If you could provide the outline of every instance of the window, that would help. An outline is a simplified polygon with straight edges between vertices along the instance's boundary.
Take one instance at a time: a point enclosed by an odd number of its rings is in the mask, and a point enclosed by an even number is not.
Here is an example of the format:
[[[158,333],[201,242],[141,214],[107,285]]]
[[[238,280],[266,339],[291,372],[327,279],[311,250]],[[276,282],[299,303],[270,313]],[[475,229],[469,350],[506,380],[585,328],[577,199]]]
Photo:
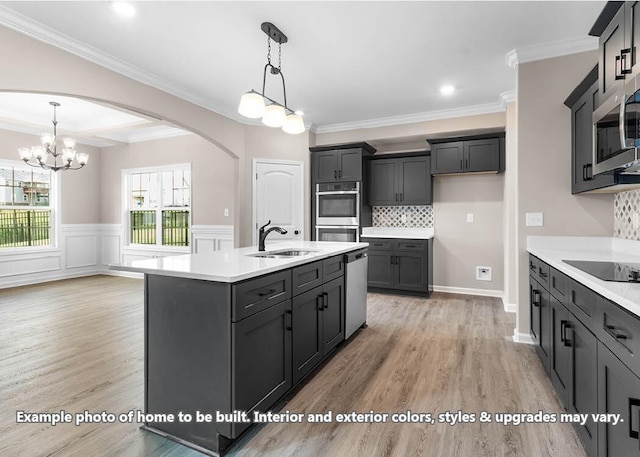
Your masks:
[[[190,165],[178,165],[174,166],[129,170],[125,172],[128,220],[129,243],[133,245],[170,246],[185,247],[190,246],[190,224],[191,174]]]
[[[54,181],[52,172],[41,169],[32,168],[4,163],[0,163],[0,251],[5,248],[16,248],[52,245],[52,185]]]

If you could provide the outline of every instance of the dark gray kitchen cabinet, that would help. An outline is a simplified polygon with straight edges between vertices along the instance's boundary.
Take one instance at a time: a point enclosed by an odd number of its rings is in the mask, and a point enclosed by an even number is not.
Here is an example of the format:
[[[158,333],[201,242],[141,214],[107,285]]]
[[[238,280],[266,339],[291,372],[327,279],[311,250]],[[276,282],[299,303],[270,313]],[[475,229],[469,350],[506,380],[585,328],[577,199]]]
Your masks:
[[[323,286],[323,293],[324,299],[322,313],[322,333],[323,355],[327,354],[337,346],[340,342],[344,340],[345,327],[344,318],[344,301],[345,297],[344,284],[344,278],[343,277],[332,280]]]
[[[353,143],[349,144],[311,147],[312,157],[311,167],[312,169],[312,183],[341,182],[351,182],[362,181],[363,177],[363,156],[367,156],[373,154],[376,150],[366,143]]]
[[[550,377],[555,390],[565,407],[568,408],[569,400],[569,392],[571,380],[571,371],[570,360],[571,356],[570,347],[565,344],[566,338],[566,327],[569,322],[569,313],[563,305],[553,295],[550,302],[551,322],[551,331],[552,335],[551,340],[550,369]]]
[[[451,140],[430,140],[431,145],[431,171],[432,175],[463,173],[498,173],[504,170],[504,134],[490,136],[470,137]]]
[[[381,239],[362,238],[370,243],[369,252],[368,281],[368,288],[372,291],[389,291],[422,295],[429,294],[432,289],[432,270],[433,240]]]
[[[234,404],[236,409],[250,412],[255,410],[264,411],[268,409],[292,387],[292,373],[291,360],[292,354],[291,311],[291,300],[287,300],[233,324],[232,325],[234,352]]]
[[[358,148],[347,149],[319,152],[314,155],[316,173],[314,177],[315,181],[319,182],[362,181],[362,150]]]
[[[571,150],[572,164],[571,185],[573,194],[611,186],[616,184],[616,178],[614,174],[602,174],[593,176],[593,112],[597,103],[599,93],[597,75],[597,65],[570,95],[565,103],[571,110]],[[603,149],[607,147],[606,136],[598,136],[599,143],[597,147]]]
[[[569,383],[567,408],[569,412],[576,414],[589,415],[585,425],[573,424],[583,444],[588,456],[597,457],[597,443],[598,435],[595,423],[590,415],[598,412],[597,391],[598,374],[597,361],[597,339],[580,321],[572,316],[567,311],[569,319],[564,327],[564,335],[561,334],[562,344],[568,348],[569,358],[570,383]]]
[[[600,423],[598,433],[598,457],[629,457],[640,456],[640,379],[615,356],[603,343],[598,343],[597,354],[598,380],[597,396],[598,402],[598,410],[600,414],[620,414],[622,422],[616,425],[609,423]]]
[[[322,320],[322,286],[304,293],[292,299],[293,331],[293,383],[295,384],[314,368],[322,359],[323,351]]]
[[[542,362],[544,368],[549,374],[550,368],[551,342],[551,308],[549,292],[542,287],[536,280],[530,278],[530,331],[535,347],[537,353]]]
[[[293,343],[293,384],[297,383],[305,376],[344,339],[345,325],[344,317],[345,309],[344,270],[341,256],[336,256],[323,261],[297,267],[292,270],[294,278],[294,288],[296,283],[295,276],[306,275],[310,270],[309,265],[321,264],[318,277],[325,278],[324,283],[319,286],[293,297],[292,302],[292,322],[291,326]]]
[[[379,159],[373,159],[369,161],[369,202],[371,206],[427,205],[432,204],[432,183],[430,171],[430,157],[423,154],[417,155],[403,155],[402,157]]]

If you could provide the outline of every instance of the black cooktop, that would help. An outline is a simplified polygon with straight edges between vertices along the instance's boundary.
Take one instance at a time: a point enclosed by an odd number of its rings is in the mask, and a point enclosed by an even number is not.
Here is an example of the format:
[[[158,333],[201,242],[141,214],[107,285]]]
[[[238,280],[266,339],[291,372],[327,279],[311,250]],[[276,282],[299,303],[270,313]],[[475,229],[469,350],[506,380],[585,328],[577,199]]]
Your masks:
[[[640,283],[640,263],[628,263],[600,261],[562,260],[566,263],[575,267],[604,281],[623,282],[636,282]]]

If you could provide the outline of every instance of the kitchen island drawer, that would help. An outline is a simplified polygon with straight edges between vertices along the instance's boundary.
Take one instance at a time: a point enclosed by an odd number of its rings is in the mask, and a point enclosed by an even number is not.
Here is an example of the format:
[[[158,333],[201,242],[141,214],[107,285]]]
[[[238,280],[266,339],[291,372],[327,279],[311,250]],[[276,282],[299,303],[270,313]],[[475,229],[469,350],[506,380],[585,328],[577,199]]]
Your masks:
[[[296,296],[323,284],[323,261],[312,262],[292,269],[292,295]]]
[[[340,255],[334,256],[327,259],[323,260],[322,266],[323,274],[323,284],[337,278],[343,276],[345,271],[344,260],[344,255]]]
[[[640,318],[632,314],[613,303],[605,299],[601,299],[602,301],[598,310],[598,321],[595,330],[601,341],[629,368],[633,371],[635,375],[640,377]]]
[[[549,281],[550,269],[549,265],[532,255],[529,255],[529,274],[545,288],[545,289],[549,290]]]
[[[291,287],[292,277],[291,270],[284,271],[270,274],[242,282],[234,285],[232,289],[232,320],[236,322],[254,314],[291,297],[292,292]]]

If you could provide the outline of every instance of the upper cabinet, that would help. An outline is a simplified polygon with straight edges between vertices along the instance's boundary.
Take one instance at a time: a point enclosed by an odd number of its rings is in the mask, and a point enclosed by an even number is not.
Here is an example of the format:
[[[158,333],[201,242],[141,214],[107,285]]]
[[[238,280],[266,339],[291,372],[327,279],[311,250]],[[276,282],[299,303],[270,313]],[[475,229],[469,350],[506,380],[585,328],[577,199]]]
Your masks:
[[[374,206],[395,206],[428,205],[432,204],[432,191],[430,169],[430,157],[423,153],[417,154],[403,154],[393,158],[377,158],[369,161],[369,177],[367,185],[369,190],[369,205]]]
[[[598,68],[597,65],[564,102],[571,110],[572,169],[571,184],[573,194],[611,186],[616,184],[616,178],[614,174],[602,174],[593,176],[593,122],[592,117],[599,93],[598,85]],[[598,145],[604,148],[606,145]]]
[[[463,173],[497,173],[504,170],[504,133],[490,136],[463,138],[448,140],[428,140],[431,144],[431,171],[432,175]]]
[[[311,147],[312,157],[312,180],[315,182],[337,182],[362,181],[363,173],[363,157],[375,153],[375,149],[366,143],[358,143],[354,144],[348,144],[327,146]]]
[[[599,99],[600,103],[625,86],[626,82],[630,80],[640,73],[640,67],[638,59],[637,50],[640,39],[640,2],[631,1],[627,2],[608,2],[588,34],[599,37],[599,71],[598,75],[599,87]]]

